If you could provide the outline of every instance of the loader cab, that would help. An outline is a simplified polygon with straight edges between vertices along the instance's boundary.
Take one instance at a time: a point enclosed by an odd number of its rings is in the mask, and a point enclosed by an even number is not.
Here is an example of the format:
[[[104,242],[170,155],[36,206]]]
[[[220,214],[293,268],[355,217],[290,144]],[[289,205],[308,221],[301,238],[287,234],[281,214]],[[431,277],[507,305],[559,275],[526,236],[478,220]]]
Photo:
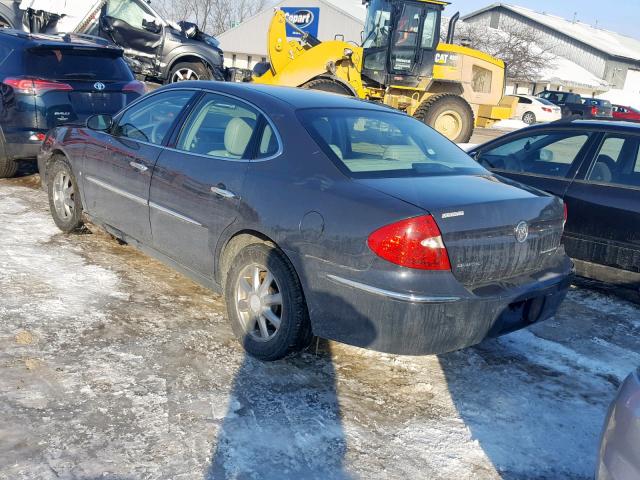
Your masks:
[[[391,84],[401,86],[416,87],[424,77],[432,77],[436,51],[439,41],[442,11],[447,3],[439,1],[419,0],[369,0],[368,5],[367,18],[365,24],[363,48],[364,48],[363,75],[365,81],[373,86],[383,87]]]

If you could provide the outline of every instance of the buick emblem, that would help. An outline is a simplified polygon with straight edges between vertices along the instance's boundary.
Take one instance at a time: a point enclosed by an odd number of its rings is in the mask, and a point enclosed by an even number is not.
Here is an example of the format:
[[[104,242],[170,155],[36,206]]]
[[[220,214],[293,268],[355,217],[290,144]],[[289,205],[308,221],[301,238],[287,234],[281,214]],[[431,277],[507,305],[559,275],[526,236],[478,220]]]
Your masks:
[[[104,83],[100,82],[96,82],[93,86],[95,90],[99,91],[103,91],[106,87]]]
[[[527,239],[529,235],[529,227],[527,223],[523,221],[518,224],[514,229],[515,235],[516,240],[520,243],[524,243]]]

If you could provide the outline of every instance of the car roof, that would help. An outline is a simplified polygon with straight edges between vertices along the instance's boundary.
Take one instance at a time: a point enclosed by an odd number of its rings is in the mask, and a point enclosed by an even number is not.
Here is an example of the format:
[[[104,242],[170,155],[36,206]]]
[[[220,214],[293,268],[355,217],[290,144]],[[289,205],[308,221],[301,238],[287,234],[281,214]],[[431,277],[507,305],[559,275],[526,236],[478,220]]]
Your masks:
[[[43,34],[41,33],[33,34],[13,29],[4,28],[0,30],[0,35],[13,38],[23,42],[25,48],[52,47],[59,47],[63,46],[68,48],[79,47],[87,47],[102,48],[121,51],[122,49],[109,41],[96,36],[81,34]]]
[[[399,113],[399,111],[383,105],[358,99],[354,97],[299,88],[266,85],[253,83],[219,82],[214,81],[190,81],[176,83],[162,87],[162,90],[176,88],[193,88],[216,91],[241,97],[245,95],[262,97],[266,101],[276,101],[294,110],[316,108],[350,108]]]

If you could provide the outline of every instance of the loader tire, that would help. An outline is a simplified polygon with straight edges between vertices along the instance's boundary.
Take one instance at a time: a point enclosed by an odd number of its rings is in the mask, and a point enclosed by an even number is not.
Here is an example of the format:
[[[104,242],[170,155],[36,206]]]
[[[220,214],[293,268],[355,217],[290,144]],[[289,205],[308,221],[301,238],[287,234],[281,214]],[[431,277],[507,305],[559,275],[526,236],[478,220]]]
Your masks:
[[[460,96],[453,94],[438,94],[430,97],[421,104],[414,114],[415,118],[430,126],[453,142],[456,143],[468,143],[473,133],[475,121],[473,110],[466,100]]]
[[[353,96],[353,93],[345,86],[341,83],[337,81],[333,80],[329,78],[316,78],[302,85],[302,88],[321,91],[325,92],[338,94],[348,96]]]

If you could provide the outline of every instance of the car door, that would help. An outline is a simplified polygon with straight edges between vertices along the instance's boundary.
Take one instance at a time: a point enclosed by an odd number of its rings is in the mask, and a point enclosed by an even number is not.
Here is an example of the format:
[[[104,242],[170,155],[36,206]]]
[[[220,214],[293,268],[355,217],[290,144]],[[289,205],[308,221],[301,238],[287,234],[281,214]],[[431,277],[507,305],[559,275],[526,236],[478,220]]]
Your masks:
[[[152,170],[161,151],[163,143],[183,110],[194,95],[193,91],[175,89],[152,94],[135,103],[121,114],[109,132],[103,133],[99,142],[91,148],[84,160],[84,193],[89,213],[103,222],[144,243],[151,242],[148,199]]]
[[[154,247],[183,266],[205,277],[212,277],[214,270],[214,253],[217,242],[223,231],[237,218],[245,178],[250,159],[254,156],[252,146],[264,120],[256,108],[236,98],[216,93],[206,93],[198,101],[180,131],[176,133],[175,148],[168,149],[162,153],[154,170],[150,193],[150,216]]]
[[[566,245],[568,253],[574,258],[598,264],[640,273],[640,136],[624,133],[609,133],[600,135],[596,152],[591,161],[585,164],[567,191],[565,197],[568,208],[568,221],[566,229]]]
[[[582,130],[553,130],[536,130],[530,134],[523,133],[510,136],[497,144],[493,143],[472,152],[472,156],[481,164],[495,173],[559,196],[563,197],[572,180],[577,172],[591,146],[590,138],[591,134]]]
[[[127,55],[137,57],[146,63],[154,62],[163,41],[163,22],[150,10],[142,3],[137,0],[108,0],[104,6],[100,19],[100,29],[101,35],[124,48]]]

